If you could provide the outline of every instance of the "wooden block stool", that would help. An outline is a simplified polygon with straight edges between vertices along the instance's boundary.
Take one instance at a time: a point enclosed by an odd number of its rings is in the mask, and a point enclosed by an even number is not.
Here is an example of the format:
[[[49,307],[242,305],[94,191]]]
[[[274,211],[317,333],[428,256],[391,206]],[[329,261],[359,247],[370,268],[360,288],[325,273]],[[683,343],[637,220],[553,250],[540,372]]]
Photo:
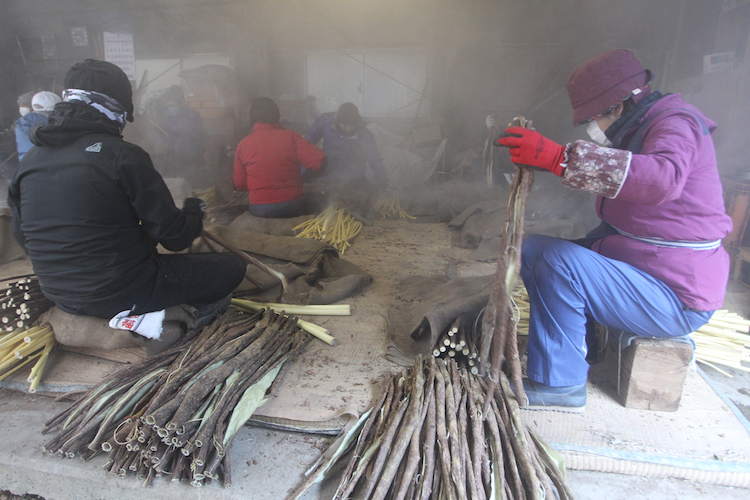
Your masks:
[[[618,393],[622,405],[628,408],[662,411],[676,411],[679,405],[687,370],[693,355],[693,347],[690,343],[668,340],[638,337],[632,340],[631,344],[618,353],[619,376]]]

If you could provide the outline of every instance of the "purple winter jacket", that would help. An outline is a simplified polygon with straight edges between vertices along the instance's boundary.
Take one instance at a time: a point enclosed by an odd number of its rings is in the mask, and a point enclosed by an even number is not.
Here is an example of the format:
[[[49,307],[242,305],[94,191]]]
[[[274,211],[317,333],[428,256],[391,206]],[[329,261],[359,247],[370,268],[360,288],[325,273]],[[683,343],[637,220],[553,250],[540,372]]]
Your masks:
[[[670,94],[658,100],[644,116],[643,147],[638,155],[625,150],[604,147],[585,141],[577,141],[570,146],[569,160],[563,179],[564,185],[597,193],[596,209],[599,217],[619,230],[638,237],[658,238],[669,241],[705,242],[723,239],[732,230],[732,220],[726,215],[711,133],[716,129],[716,124],[707,118],[695,107],[683,101],[679,94]],[[715,310],[722,306],[729,275],[730,262],[727,252],[721,247],[711,250],[661,247],[619,234],[598,240],[591,249],[604,256],[628,263],[667,284],[687,307],[701,311]]]

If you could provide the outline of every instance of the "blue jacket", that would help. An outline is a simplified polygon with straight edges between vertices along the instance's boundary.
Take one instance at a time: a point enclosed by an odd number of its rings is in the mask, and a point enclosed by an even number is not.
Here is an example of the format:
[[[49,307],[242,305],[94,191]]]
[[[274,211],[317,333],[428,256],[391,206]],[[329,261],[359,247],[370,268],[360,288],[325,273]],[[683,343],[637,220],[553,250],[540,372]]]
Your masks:
[[[32,112],[20,117],[15,123],[15,131],[18,156],[19,162],[33,145],[29,137],[29,132],[32,127],[40,123],[47,124],[49,117],[49,113],[45,112]]]
[[[188,161],[192,164],[202,164],[207,142],[207,134],[204,127],[200,113],[195,109],[184,107],[178,116],[171,116],[165,115],[160,125],[170,136],[167,137],[160,133],[157,137],[160,141],[170,144],[180,161]]]
[[[387,176],[383,161],[376,144],[374,136],[366,126],[365,122],[361,119],[355,135],[351,137],[343,137],[334,127],[336,113],[332,112],[319,115],[304,137],[313,144],[318,144],[321,139],[323,140],[322,148],[325,152],[327,157],[327,164],[324,174],[317,179],[326,182],[333,182],[341,184],[362,184],[366,182],[366,164],[370,166],[376,183],[381,186],[387,186]]]

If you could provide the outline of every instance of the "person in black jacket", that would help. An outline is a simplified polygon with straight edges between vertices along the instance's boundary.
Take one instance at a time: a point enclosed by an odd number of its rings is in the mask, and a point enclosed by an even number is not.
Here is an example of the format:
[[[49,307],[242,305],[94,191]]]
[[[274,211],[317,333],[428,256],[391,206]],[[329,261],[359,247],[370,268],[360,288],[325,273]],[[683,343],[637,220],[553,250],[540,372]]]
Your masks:
[[[63,102],[56,105],[48,124],[31,131],[30,136],[35,146],[25,156],[9,188],[8,202],[14,212],[14,235],[28,253],[44,294],[60,308],[68,313],[110,318],[126,310],[136,314],[158,311],[179,304],[189,304],[201,311],[216,310],[216,304],[228,304],[227,296],[242,282],[246,266],[240,258],[232,254],[158,254],[157,242],[170,251],[186,250],[201,232],[204,206],[199,198],[186,198],[182,211],[178,209],[160,174],[155,170],[148,154],[139,147],[123,140],[121,133],[127,121],[133,121],[132,87],[125,73],[112,63],[90,59],[73,66],[66,74]]]

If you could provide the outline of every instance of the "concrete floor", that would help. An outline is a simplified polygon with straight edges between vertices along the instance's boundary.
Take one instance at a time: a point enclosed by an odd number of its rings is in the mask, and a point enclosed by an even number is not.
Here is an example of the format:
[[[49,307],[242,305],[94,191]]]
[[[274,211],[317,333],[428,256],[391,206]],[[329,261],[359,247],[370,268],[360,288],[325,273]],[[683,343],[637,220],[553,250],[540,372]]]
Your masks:
[[[97,457],[85,463],[78,459],[67,460],[43,455],[41,448],[46,438],[40,434],[45,419],[65,407],[66,403],[56,402],[51,398],[0,389],[0,491],[7,490],[18,495],[35,494],[49,500],[115,499],[120,500],[141,499],[145,494],[156,498],[180,500],[199,499],[254,499],[261,500],[282,499],[304,480],[304,471],[311,465],[334,438],[323,436],[247,427],[241,430],[233,445],[233,488],[226,490],[214,484],[199,489],[182,484],[174,484],[164,479],[157,479],[152,490],[144,490],[140,481],[130,477],[124,479],[106,474],[100,469],[104,457]],[[571,470],[567,472],[569,485],[579,500],[674,499],[686,500],[716,498],[735,500],[750,498],[750,490],[696,483],[677,479],[634,476]],[[733,379],[710,369],[706,369],[712,384],[750,418],[750,373],[730,369]],[[750,318],[750,289],[731,283],[726,306]],[[306,500],[331,498],[336,485],[335,470],[331,479],[315,485],[301,499]]]
[[[312,464],[331,441],[329,437],[246,427],[240,431],[233,445],[233,487],[226,491],[215,484],[195,489],[185,484],[174,484],[164,479],[157,479],[150,490],[144,489],[140,481],[130,477],[124,479],[104,473],[100,468],[104,457],[97,457],[85,463],[78,459],[65,459],[44,455],[40,449],[46,438],[40,434],[43,421],[64,405],[46,397],[0,390],[0,443],[0,491],[7,490],[19,495],[33,493],[49,500],[141,500],[144,496],[172,500],[250,499],[263,500],[282,499],[303,481],[303,472]],[[582,471],[568,471],[569,485],[579,500],[677,499],[681,500],[708,499],[743,500],[750,497],[750,490],[699,484],[675,479],[639,477]],[[335,470],[331,479],[314,486],[301,499],[308,500],[331,498],[335,485]]]

